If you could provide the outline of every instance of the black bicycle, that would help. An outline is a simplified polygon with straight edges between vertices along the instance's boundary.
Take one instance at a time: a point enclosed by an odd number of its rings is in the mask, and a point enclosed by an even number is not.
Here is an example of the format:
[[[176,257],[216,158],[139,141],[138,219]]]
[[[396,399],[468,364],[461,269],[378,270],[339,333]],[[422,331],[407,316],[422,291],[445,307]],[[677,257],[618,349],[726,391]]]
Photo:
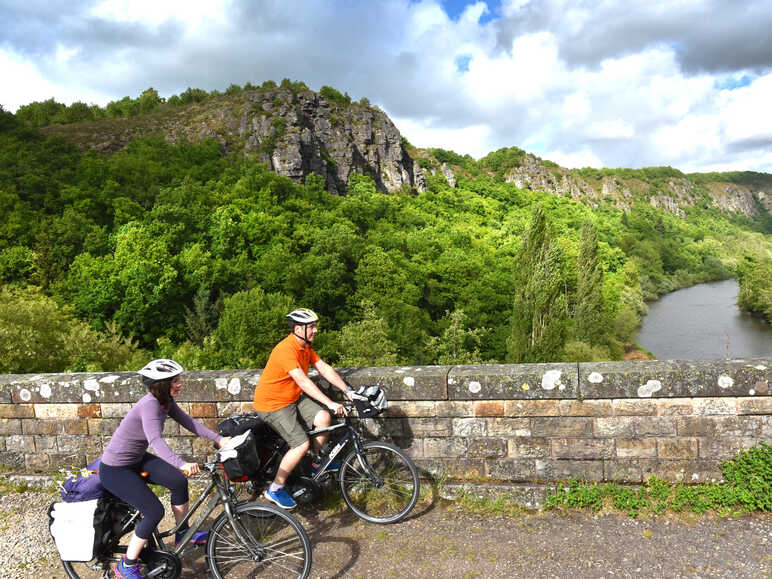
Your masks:
[[[404,451],[391,443],[380,441],[365,441],[359,431],[359,423],[353,423],[347,415],[341,422],[325,428],[308,431],[309,438],[329,432],[331,437],[321,454],[321,462],[318,469],[313,468],[309,457],[305,458],[289,477],[286,484],[288,491],[299,504],[307,504],[320,499],[329,477],[337,477],[339,487],[347,506],[359,517],[369,522],[383,524],[398,522],[406,517],[416,504],[420,491],[420,480],[416,466]],[[250,493],[252,497],[259,496],[264,488],[275,477],[280,461],[289,448],[284,439],[254,412],[231,417],[219,424],[221,434],[232,436],[250,429],[254,432],[261,465],[258,471],[250,476]],[[338,456],[343,456],[338,472],[329,469]],[[344,403],[349,413],[353,408],[352,404]],[[346,447],[351,447],[349,454],[341,454]],[[372,411],[368,417],[378,413]]]
[[[162,579],[178,579],[181,575],[182,567],[180,556],[194,534],[220,504],[223,510],[211,526],[206,547],[206,560],[211,573],[216,579],[253,577],[286,578],[307,578],[313,561],[310,539],[300,523],[289,513],[269,503],[238,501],[235,485],[223,476],[220,462],[204,463],[203,468],[211,476],[211,481],[180,524],[164,532],[155,531],[140,555],[144,576]],[[109,579],[113,577],[113,567],[125,553],[129,538],[141,515],[137,510],[114,496],[110,496],[107,500],[111,528],[93,560],[88,562],[62,562],[69,579]],[[163,542],[189,522],[203,504],[201,511],[179,544],[167,547]]]

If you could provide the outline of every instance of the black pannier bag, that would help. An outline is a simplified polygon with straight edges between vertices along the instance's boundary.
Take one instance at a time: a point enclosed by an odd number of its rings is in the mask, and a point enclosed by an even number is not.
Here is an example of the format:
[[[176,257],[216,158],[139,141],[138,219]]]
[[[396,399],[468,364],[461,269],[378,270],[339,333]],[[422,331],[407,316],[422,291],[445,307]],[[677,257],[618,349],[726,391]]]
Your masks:
[[[260,461],[257,451],[254,434],[251,430],[247,430],[231,439],[225,446],[217,452],[227,479],[236,482],[244,482],[257,473],[260,467]]]
[[[258,442],[263,438],[276,437],[276,431],[269,425],[259,417],[257,413],[246,413],[240,415],[232,416],[222,421],[218,425],[218,432],[223,436],[233,437],[239,435],[248,430],[252,431]]]

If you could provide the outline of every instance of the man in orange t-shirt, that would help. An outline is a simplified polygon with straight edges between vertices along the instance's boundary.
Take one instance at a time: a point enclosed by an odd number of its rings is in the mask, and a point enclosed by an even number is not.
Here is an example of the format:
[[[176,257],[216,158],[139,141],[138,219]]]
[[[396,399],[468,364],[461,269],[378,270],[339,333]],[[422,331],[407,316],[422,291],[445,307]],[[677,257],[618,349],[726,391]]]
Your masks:
[[[311,346],[317,331],[318,316],[309,309],[297,309],[286,316],[290,324],[291,333],[274,347],[254,393],[254,407],[260,417],[271,425],[287,442],[290,448],[281,461],[274,480],[264,494],[265,498],[286,509],[293,509],[297,504],[284,487],[287,478],[309,449],[310,445],[306,430],[331,426],[331,414],[345,414],[345,408],[325,395],[307,375],[309,366],[313,365],[322,377],[349,396],[353,391],[332,367],[321,360]],[[328,434],[315,436],[314,449],[317,453],[328,439]]]

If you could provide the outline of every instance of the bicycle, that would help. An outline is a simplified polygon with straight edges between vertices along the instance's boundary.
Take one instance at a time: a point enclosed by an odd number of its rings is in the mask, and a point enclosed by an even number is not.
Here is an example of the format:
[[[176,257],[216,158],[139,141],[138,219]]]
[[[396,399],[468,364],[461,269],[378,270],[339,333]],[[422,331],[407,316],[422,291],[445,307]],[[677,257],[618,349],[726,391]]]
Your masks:
[[[206,559],[211,575],[217,579],[251,577],[259,573],[261,577],[290,577],[307,578],[312,562],[311,544],[306,532],[298,521],[290,514],[271,504],[237,500],[237,488],[222,475],[221,461],[206,462],[202,468],[210,474],[211,480],[202,495],[196,500],[183,520],[173,528],[164,532],[155,531],[140,555],[140,561],[146,576],[161,579],[178,579],[182,572],[181,554],[193,536],[213,511],[221,504],[224,509],[211,526],[206,547]],[[63,561],[65,572],[70,579],[109,579],[113,577],[113,565],[126,553],[126,542],[141,516],[137,510],[110,494],[107,498],[112,527],[109,537],[101,546],[93,560],[84,563]],[[178,545],[164,546],[164,539],[174,536],[177,531],[190,521],[203,504],[203,508]]]
[[[334,446],[332,439],[325,445],[330,450],[321,452],[322,460],[318,468],[314,473],[309,456],[305,458],[288,479],[286,484],[288,491],[299,504],[307,504],[315,501],[322,495],[323,479],[334,474],[328,468],[348,445],[354,446],[341,462],[337,475],[340,490],[347,507],[359,517],[369,522],[380,524],[395,523],[405,518],[417,503],[420,491],[420,481],[416,466],[404,451],[391,443],[380,441],[364,441],[347,414],[342,422],[323,428],[306,432],[310,438],[321,434],[342,432]],[[251,428],[258,443],[261,466],[250,478],[250,497],[258,497],[262,488],[273,480],[281,460],[289,447],[281,436],[255,413],[246,413],[229,418],[219,424],[220,434],[232,436]],[[234,430],[223,430],[223,425],[229,421]],[[345,401],[347,412],[351,412],[353,404]]]

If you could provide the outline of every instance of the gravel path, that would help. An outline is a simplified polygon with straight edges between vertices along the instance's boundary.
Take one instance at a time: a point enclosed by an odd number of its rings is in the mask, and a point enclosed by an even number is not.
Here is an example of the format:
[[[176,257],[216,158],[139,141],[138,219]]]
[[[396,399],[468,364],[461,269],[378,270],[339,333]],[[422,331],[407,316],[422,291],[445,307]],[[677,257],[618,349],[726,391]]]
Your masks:
[[[397,525],[377,526],[359,520],[345,510],[323,511],[307,508],[297,514],[309,532],[314,546],[313,578],[416,577],[516,577],[520,576],[609,578],[616,577],[693,577],[772,578],[772,514],[756,515],[733,519],[710,516],[640,520],[612,514],[593,516],[582,513],[536,513],[514,518],[472,514],[447,505],[421,504],[411,518]],[[0,499],[0,576],[10,579],[64,576],[47,527],[46,509],[55,496],[44,492],[6,493]],[[184,557],[185,577],[207,577],[208,573],[201,548],[190,549]]]

